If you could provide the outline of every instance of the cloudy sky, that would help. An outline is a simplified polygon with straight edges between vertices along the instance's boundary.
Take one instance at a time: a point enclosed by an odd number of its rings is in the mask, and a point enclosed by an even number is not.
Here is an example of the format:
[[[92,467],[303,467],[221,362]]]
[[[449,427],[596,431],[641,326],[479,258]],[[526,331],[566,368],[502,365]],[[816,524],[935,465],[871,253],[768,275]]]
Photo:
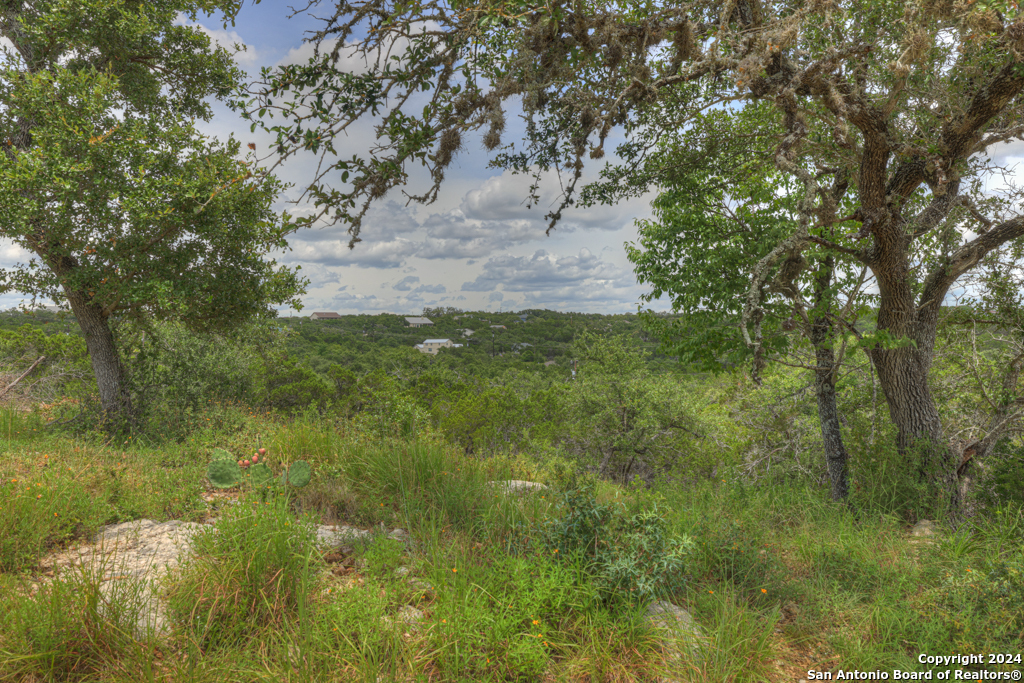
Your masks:
[[[362,242],[350,251],[345,226],[307,229],[289,237],[290,251],[270,255],[282,264],[302,266],[301,273],[310,280],[302,314],[316,312],[417,314],[426,306],[452,306],[468,310],[518,310],[530,308],[607,313],[634,311],[645,286],[638,284],[625,255],[624,244],[637,240],[636,219],[650,217],[650,196],[610,207],[567,210],[553,235],[546,237],[544,217],[557,196],[558,180],[552,176],[541,190],[542,202],[530,209],[525,202],[531,178],[487,169],[487,154],[478,137],[469,139],[449,169],[439,199],[431,205],[406,204],[405,197],[396,189],[374,208],[363,223]],[[254,79],[262,67],[307,62],[313,47],[303,42],[304,32],[319,28],[320,22],[304,14],[289,19],[288,2],[264,0],[256,6],[247,0],[232,26],[225,29],[215,17],[197,24],[218,43],[230,49],[235,43],[247,46],[235,59]],[[233,133],[242,143],[255,143],[262,158],[269,153],[271,136],[250,132],[247,122],[218,102],[212,121],[198,124],[202,132],[223,140]],[[312,207],[292,204],[311,180],[316,161],[312,157],[291,159],[275,171],[281,179],[294,185],[282,195],[278,208],[300,215]],[[373,135],[373,121],[365,121],[334,143],[341,156],[364,152]],[[26,262],[31,255],[9,242],[0,241],[0,268]],[[522,123],[510,112],[504,141],[513,141],[521,137]],[[424,172],[413,171],[410,194],[420,193],[426,188]],[[21,294],[0,295],[0,309],[17,305],[23,300]],[[1021,156],[1016,146],[1004,146],[995,162]],[[594,179],[598,166],[587,167],[584,179]],[[667,310],[667,302],[659,302],[653,308]]]
[[[289,237],[291,251],[272,255],[279,263],[303,266],[301,271],[310,281],[302,312],[333,311],[341,314],[386,312],[417,315],[426,306],[452,306],[468,310],[520,310],[530,308],[606,313],[634,311],[644,287],[639,285],[625,256],[624,243],[636,240],[635,219],[649,216],[650,197],[616,206],[563,212],[564,219],[549,238],[543,217],[556,197],[558,182],[554,176],[543,189],[541,205],[528,209],[526,199],[531,178],[487,169],[487,155],[478,136],[468,140],[448,171],[438,201],[428,206],[409,204],[396,188],[364,220],[360,243],[350,251],[345,226],[307,229]],[[232,28],[212,19],[199,24],[215,41],[228,47],[238,42],[248,47],[236,60],[255,78],[261,67],[304,62],[312,55],[312,46],[303,43],[303,33],[320,25],[305,14],[288,20],[285,2],[265,0],[258,5],[246,2]],[[218,106],[214,119],[201,130],[224,140],[231,132],[244,143],[255,142],[262,158],[270,147],[270,136],[250,133],[248,125],[226,107]],[[313,158],[291,160],[275,172],[281,179],[294,184],[283,199],[295,200],[312,178]],[[334,142],[340,156],[363,152],[372,135],[372,120]],[[514,140],[523,126],[510,112],[506,141]],[[411,193],[423,192],[425,173],[417,171],[412,175]],[[281,203],[280,208],[301,216],[305,207]]]

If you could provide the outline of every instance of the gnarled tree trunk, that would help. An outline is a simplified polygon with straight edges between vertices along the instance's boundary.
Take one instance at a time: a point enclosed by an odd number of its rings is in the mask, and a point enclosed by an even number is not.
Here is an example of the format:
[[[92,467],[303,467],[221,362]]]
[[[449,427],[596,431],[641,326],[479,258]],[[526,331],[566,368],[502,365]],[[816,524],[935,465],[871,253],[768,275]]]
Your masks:
[[[126,370],[120,360],[108,319],[101,307],[89,302],[83,293],[64,290],[84,336],[98,387],[105,425],[110,429],[134,421],[135,413],[128,390]]]
[[[847,464],[848,456],[841,434],[835,391],[835,357],[831,345],[824,343],[815,343],[816,362],[815,377],[815,389],[820,426],[822,435],[827,469],[830,481],[831,496],[834,501],[841,501],[847,498],[848,492]],[[815,327],[824,327],[826,336],[828,324],[816,322]]]

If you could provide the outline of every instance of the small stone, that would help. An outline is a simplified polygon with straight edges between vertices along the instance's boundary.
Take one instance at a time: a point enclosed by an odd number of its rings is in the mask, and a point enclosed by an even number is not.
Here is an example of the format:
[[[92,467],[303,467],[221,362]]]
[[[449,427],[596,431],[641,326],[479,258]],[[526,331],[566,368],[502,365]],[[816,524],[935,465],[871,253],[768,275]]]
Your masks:
[[[427,598],[434,596],[434,587],[429,583],[420,579],[412,578],[408,582],[411,588],[415,591],[424,593]]]
[[[402,566],[396,569],[394,573],[396,577],[402,577],[407,576],[410,572],[410,568]]]
[[[651,626],[668,632],[665,647],[665,651],[670,662],[675,663],[679,662],[683,648],[687,648],[694,659],[699,659],[699,652],[698,645],[702,635],[702,631],[687,610],[666,601],[657,601],[648,606],[647,613],[647,621]],[[677,683],[675,679],[662,679],[662,683]]]
[[[922,520],[918,521],[911,530],[911,535],[915,537],[930,537],[937,534],[938,530],[934,522],[923,518]]]
[[[382,620],[386,625],[391,626],[397,622],[402,624],[412,631],[418,631],[420,624],[424,617],[424,613],[420,610],[409,605],[405,605],[399,609],[397,614],[393,617],[385,616]]]

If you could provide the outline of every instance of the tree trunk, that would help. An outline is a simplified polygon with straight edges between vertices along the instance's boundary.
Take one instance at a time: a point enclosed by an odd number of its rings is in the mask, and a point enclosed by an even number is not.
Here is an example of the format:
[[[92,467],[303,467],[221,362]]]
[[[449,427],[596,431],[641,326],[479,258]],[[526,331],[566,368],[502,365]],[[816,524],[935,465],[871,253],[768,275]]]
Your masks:
[[[844,501],[848,495],[847,463],[848,457],[841,435],[835,392],[835,358],[832,346],[832,325],[827,316],[823,314],[812,317],[810,339],[816,354],[815,388],[820,426],[822,434],[827,469],[829,476],[833,501]],[[833,260],[831,256],[825,259],[820,275],[815,279],[815,300],[820,303],[830,285],[834,265]]]
[[[946,512],[955,523],[963,510],[957,473],[959,460],[945,439],[940,418],[928,386],[925,353],[930,354],[930,348],[924,352],[909,346],[895,349],[874,348],[871,352],[871,357],[878,372],[878,378],[889,408],[890,416],[898,430],[897,449],[910,467],[916,464],[919,483],[927,486],[928,504],[938,504],[938,511]]]
[[[110,430],[134,421],[135,415],[128,391],[126,372],[120,361],[108,321],[100,307],[89,302],[83,294],[64,290],[84,336],[98,387],[105,425]]]
[[[831,486],[831,494],[833,501],[844,501],[848,495],[847,462],[848,456],[841,434],[836,401],[834,368],[835,364],[834,353],[830,345],[816,345],[816,355],[815,388],[820,425],[822,434],[827,468]]]

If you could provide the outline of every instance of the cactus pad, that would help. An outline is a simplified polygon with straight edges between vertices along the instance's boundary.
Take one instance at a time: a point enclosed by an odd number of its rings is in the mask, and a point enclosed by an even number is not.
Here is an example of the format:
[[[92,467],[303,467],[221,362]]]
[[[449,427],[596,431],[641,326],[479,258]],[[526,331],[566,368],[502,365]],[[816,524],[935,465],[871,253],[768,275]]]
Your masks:
[[[252,465],[248,468],[246,474],[249,479],[249,484],[255,487],[261,487],[267,484],[273,477],[271,470],[263,462]]]
[[[214,461],[221,460],[226,460],[231,462],[235,464],[237,460],[231,453],[224,449],[215,448],[212,453]]]
[[[230,488],[236,485],[240,482],[242,472],[240,467],[235,462],[224,459],[215,459],[210,464],[208,468],[207,476],[213,486],[220,488]]]
[[[311,472],[309,464],[307,462],[299,460],[292,463],[287,470],[287,483],[296,487],[301,487],[305,486],[309,483]]]

